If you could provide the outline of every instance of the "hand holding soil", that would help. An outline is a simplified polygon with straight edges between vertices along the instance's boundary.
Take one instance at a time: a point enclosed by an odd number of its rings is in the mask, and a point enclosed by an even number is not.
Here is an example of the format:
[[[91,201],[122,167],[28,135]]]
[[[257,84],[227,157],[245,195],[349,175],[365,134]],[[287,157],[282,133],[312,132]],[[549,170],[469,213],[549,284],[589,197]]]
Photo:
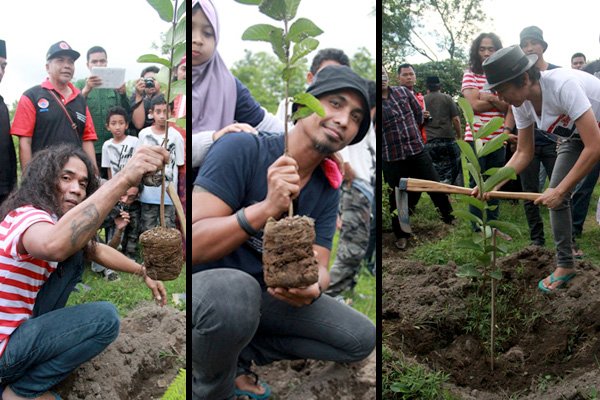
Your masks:
[[[268,288],[267,290],[272,296],[293,306],[300,307],[311,304],[321,293],[318,282],[307,287],[301,288],[283,288],[279,287],[273,288]]]
[[[141,146],[136,151],[132,157],[117,175],[122,175],[129,184],[128,187],[137,186],[140,182],[143,176],[148,174],[152,174],[161,169],[164,165],[168,163],[170,157],[169,152],[160,146]]]
[[[269,168],[267,174],[268,190],[267,195],[264,201],[269,211],[269,215],[276,217],[288,210],[291,201],[298,196],[300,189],[299,185],[300,179],[297,162],[291,157],[284,155],[276,160]]]
[[[167,295],[165,287],[161,281],[156,281],[147,276],[146,276],[144,280],[149,289],[152,291],[154,300],[157,304],[161,306],[165,306],[167,301]]]

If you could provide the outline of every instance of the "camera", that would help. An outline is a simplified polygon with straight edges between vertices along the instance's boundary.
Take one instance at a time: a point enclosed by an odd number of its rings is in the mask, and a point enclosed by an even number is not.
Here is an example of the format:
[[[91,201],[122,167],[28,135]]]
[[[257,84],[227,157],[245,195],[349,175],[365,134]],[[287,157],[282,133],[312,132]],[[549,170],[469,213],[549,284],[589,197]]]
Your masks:
[[[154,88],[155,86],[154,79],[152,78],[144,78],[145,86],[147,88]]]

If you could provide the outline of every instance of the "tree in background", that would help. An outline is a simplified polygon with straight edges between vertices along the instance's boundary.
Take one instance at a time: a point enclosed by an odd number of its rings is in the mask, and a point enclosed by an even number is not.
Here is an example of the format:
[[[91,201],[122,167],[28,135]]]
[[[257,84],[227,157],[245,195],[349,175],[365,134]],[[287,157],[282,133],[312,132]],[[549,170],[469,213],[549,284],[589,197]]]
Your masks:
[[[463,74],[466,65],[461,61],[448,59],[443,61],[435,61],[419,64],[412,64],[418,79],[415,87],[415,91],[425,94],[427,91],[425,83],[428,76],[439,76],[441,84],[441,91],[448,94],[452,97],[458,97],[461,93],[461,86]],[[397,85],[397,67],[399,63],[385,65],[390,77],[390,85]]]
[[[264,52],[260,52],[254,53],[248,50],[244,50],[244,57],[240,60],[236,61],[231,69],[231,73],[246,85],[258,103],[272,113],[276,112],[279,103],[284,97],[285,89],[284,82],[281,77],[284,66],[274,55]],[[304,67],[293,71],[290,81],[290,93],[302,93],[305,89],[305,84],[306,80],[305,75],[309,68],[306,59],[297,62]]]
[[[390,63],[399,62],[408,56],[417,53],[432,61],[438,60],[437,54],[427,42],[434,42],[438,51],[447,53],[450,60],[466,58],[466,47],[471,41],[479,29],[478,23],[487,18],[481,7],[482,0],[382,0],[383,20],[383,55],[385,60]]]
[[[233,75],[246,85],[258,103],[272,113],[276,113],[279,102],[284,98],[285,87],[281,76],[284,66],[271,54],[262,51],[254,53],[248,50],[244,50],[244,57],[233,64],[231,71]],[[376,76],[376,68],[375,61],[368,50],[362,47],[350,59],[352,69],[363,78],[374,80]],[[290,82],[290,93],[300,93],[305,91],[306,85],[306,74],[310,68],[306,59],[296,62],[302,67],[293,70]]]

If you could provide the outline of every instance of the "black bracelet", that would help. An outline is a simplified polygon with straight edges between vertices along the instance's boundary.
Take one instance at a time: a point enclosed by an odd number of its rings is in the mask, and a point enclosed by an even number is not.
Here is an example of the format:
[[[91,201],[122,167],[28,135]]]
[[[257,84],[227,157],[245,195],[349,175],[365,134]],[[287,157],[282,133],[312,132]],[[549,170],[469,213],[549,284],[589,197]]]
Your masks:
[[[244,207],[242,208],[235,213],[237,221],[240,226],[249,236],[253,236],[257,234],[259,231],[253,228],[250,224],[246,217],[244,212],[245,208]]]

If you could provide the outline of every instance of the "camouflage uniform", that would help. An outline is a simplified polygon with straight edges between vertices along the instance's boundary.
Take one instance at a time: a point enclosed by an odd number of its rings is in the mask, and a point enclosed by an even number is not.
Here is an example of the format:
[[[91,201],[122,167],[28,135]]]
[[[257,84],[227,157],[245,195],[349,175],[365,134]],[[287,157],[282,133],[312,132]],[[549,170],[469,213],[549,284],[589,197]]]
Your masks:
[[[341,198],[342,218],[342,226],[339,237],[336,257],[330,272],[331,282],[326,294],[336,296],[347,289],[352,289],[356,283],[354,278],[361,266],[361,262],[365,255],[369,240],[369,232],[371,216],[372,189],[369,184],[357,178],[350,188],[344,185]],[[365,195],[365,190],[368,186],[371,191],[370,196]]]

